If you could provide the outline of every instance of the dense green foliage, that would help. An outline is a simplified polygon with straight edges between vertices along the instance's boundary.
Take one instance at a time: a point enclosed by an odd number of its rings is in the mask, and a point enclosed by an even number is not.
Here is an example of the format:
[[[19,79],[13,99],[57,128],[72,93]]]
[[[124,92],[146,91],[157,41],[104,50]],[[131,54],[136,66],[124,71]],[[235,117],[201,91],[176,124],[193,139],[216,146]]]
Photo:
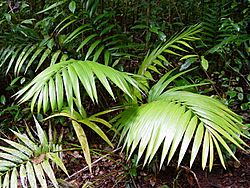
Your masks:
[[[193,0],[181,1],[147,1],[133,0],[119,1],[87,0],[39,1],[0,1],[0,66],[1,96],[0,117],[6,115],[14,122],[31,118],[34,113],[38,118],[53,121],[60,117],[69,118],[82,149],[87,163],[91,172],[91,159],[89,141],[85,126],[101,137],[112,148],[118,141],[111,142],[109,136],[115,134],[126,149],[128,158],[132,157],[134,150],[138,152],[137,164],[144,155],[144,165],[151,162],[159,150],[161,154],[160,167],[165,162],[169,163],[175,153],[179,153],[178,166],[188,154],[189,146],[191,151],[190,168],[201,149],[202,168],[212,170],[216,152],[222,164],[226,169],[225,158],[226,154],[236,159],[234,147],[244,150],[242,145],[247,146],[243,138],[250,138],[242,118],[224,105],[229,105],[240,111],[246,112],[250,110],[250,70],[249,57],[250,39],[249,35],[250,1],[222,1],[218,2]],[[18,178],[17,171],[20,165],[21,182],[27,174],[30,185],[35,181],[43,187],[47,187],[43,171],[45,171],[53,185],[58,187],[51,169],[48,174],[43,164],[44,162],[50,170],[48,159],[52,160],[66,172],[65,168],[57,155],[55,147],[48,142],[38,123],[36,123],[40,144],[33,143],[33,136],[26,137],[19,133],[14,132],[25,148],[32,152],[24,158],[22,151],[16,148],[15,152],[22,154],[14,156],[19,160],[10,161],[5,157],[9,151],[0,148],[0,177],[4,177],[3,187],[9,187],[9,182]],[[6,120],[0,123],[0,132],[6,133]],[[33,159],[45,155],[38,164]],[[5,139],[13,148],[15,143]],[[12,94],[16,100],[14,106],[12,99]],[[31,142],[34,147],[28,149]]]

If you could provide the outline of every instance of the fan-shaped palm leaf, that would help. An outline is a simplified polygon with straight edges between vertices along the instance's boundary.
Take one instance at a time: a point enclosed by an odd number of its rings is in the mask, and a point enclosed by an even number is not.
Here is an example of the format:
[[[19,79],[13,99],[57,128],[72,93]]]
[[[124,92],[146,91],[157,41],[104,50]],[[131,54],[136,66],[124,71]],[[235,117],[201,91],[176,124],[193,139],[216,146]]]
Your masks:
[[[222,147],[232,156],[237,160],[232,151],[228,145],[229,142],[242,149],[244,149],[239,144],[248,145],[238,136],[244,136],[241,120],[238,116],[216,100],[209,97],[182,91],[169,91],[171,92],[166,92],[156,100],[147,104],[129,109],[123,112],[118,123],[121,127],[122,131],[121,139],[124,139],[124,146],[126,145],[128,150],[130,148],[129,157],[138,145],[138,160],[146,150],[146,155],[144,163],[150,162],[162,143],[163,145],[162,149],[161,166],[168,155],[168,163],[171,160],[179,145],[181,144],[181,148],[179,152],[178,166],[180,164],[183,158],[186,153],[192,139],[194,138],[191,154],[190,165],[191,167],[201,145],[202,147],[202,167],[205,168],[208,160],[208,155],[210,152],[209,165],[211,171],[213,164],[214,147],[217,151],[222,164],[225,168],[224,160],[222,154]]]
[[[55,153],[53,149],[58,150],[58,147],[56,147],[52,144],[48,142],[47,138],[44,132],[37,121],[35,120],[37,132],[36,133],[39,141],[34,140],[34,137],[29,137],[25,134],[21,134],[14,131],[13,132],[17,137],[21,141],[16,142],[6,139],[0,139],[5,142],[10,146],[0,146],[0,185],[3,185],[3,187],[11,187],[15,188],[19,187],[18,183],[18,179],[20,180],[22,187],[28,187],[28,185],[35,188],[37,187],[41,187],[45,188],[49,186],[45,176],[50,180],[54,187],[58,187],[58,184],[51,166],[49,160],[50,160],[56,164],[67,174],[67,171],[61,159],[59,158],[58,153]]]
[[[136,81],[124,72],[120,72],[110,67],[104,65],[89,61],[85,61],[69,60],[53,65],[49,67],[43,71],[32,80],[27,86],[22,89],[16,94],[17,98],[22,98],[18,101],[21,103],[27,101],[32,98],[31,104],[31,108],[33,111],[36,101],[38,113],[42,107],[45,113],[51,106],[52,111],[61,110],[65,101],[65,97],[66,95],[67,104],[70,108],[72,113],[74,101],[79,111],[83,115],[83,110],[81,102],[80,89],[80,82],[93,102],[98,102],[98,98],[96,85],[95,81],[96,77],[112,97],[114,100],[115,98],[109,82],[111,81],[126,94],[133,99],[132,92],[130,85],[138,89],[139,89]]]
[[[136,148],[138,148],[138,161],[145,152],[144,165],[152,160],[160,146],[162,145],[161,167],[166,157],[169,163],[180,145],[178,164],[179,166],[192,140],[194,141],[191,150],[190,168],[191,167],[197,155],[200,148],[202,147],[202,167],[205,168],[208,161],[210,170],[212,169],[214,157],[214,150],[216,149],[223,167],[225,167],[225,165],[222,153],[226,151],[235,159],[237,159],[229,146],[229,142],[239,148],[243,149],[242,145],[248,146],[239,136],[247,137],[244,130],[241,118],[218,101],[213,98],[185,91],[177,91],[191,86],[183,86],[170,89],[164,92],[170,82],[187,71],[183,72],[171,77],[170,75],[172,71],[170,71],[160,79],[158,83],[154,85],[149,92],[148,103],[140,106],[131,107],[120,114],[119,119],[116,125],[121,132],[121,137],[120,142],[123,141],[128,153],[130,157]]]

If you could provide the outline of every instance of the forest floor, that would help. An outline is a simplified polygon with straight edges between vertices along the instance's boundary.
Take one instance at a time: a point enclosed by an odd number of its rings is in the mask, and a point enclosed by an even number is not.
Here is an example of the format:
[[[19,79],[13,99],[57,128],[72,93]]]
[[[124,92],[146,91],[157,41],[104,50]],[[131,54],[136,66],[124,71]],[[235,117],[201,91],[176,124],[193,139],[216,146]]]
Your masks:
[[[57,177],[61,176],[62,187],[77,187],[114,188],[184,188],[194,187],[203,188],[250,188],[250,149],[248,148],[244,151],[238,150],[235,154],[240,162],[238,162],[231,158],[227,159],[226,169],[224,169],[220,163],[218,156],[215,156],[214,167],[210,173],[208,169],[202,170],[200,158],[201,154],[197,157],[192,169],[189,169],[188,164],[188,159],[184,160],[183,164],[177,170],[177,161],[173,160],[170,164],[165,166],[159,171],[158,165],[159,161],[156,159],[152,163],[150,167],[141,167],[135,168],[133,161],[129,163],[126,160],[124,154],[122,154],[120,149],[105,148],[105,144],[95,144],[92,146],[93,150],[92,159],[93,164],[92,167],[92,172],[91,174],[83,158],[78,151],[66,152],[64,158],[66,166],[69,171],[70,177],[66,177],[60,173]],[[246,144],[250,145],[250,140],[246,140]]]
[[[181,187],[186,188],[190,187],[207,188],[250,188],[250,150],[242,151],[237,151],[236,155],[240,162],[240,163],[230,158],[227,162],[227,170],[224,169],[219,162],[218,157],[215,161],[215,165],[210,173],[207,169],[203,171],[200,165],[199,157],[196,161],[191,170],[187,166],[181,166],[177,169],[174,161],[168,166],[166,166],[159,172],[155,161],[155,167],[151,166],[150,170],[146,166],[143,170],[140,166],[138,169],[133,168],[132,164],[126,164],[126,160],[120,151],[110,150],[111,151],[103,156],[97,155],[92,155],[93,162],[92,173],[90,173],[84,160],[78,152],[67,153],[65,156],[65,160],[70,160],[65,162],[70,174],[72,174],[69,178],[65,177],[65,179],[60,182],[64,185],[61,187],[81,187],[85,187],[108,188],[118,187],[121,188],[162,188]],[[98,149],[102,149],[100,144]]]

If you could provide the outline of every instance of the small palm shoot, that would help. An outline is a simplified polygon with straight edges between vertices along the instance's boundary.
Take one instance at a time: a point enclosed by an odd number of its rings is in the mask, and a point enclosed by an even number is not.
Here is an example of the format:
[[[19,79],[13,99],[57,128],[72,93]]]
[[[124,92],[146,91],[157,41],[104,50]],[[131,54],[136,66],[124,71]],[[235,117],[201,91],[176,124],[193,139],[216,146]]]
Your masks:
[[[37,140],[36,140],[29,130],[28,135],[12,131],[18,139],[18,141],[13,141],[6,139],[1,138],[2,141],[10,146],[0,146],[0,187],[7,188],[16,188],[21,186],[25,188],[30,187],[35,188],[40,187],[44,188],[48,187],[49,181],[54,187],[58,187],[58,183],[51,165],[51,161],[59,167],[67,174],[68,174],[66,169],[61,159],[58,154],[57,147],[53,144],[49,143],[46,135],[35,118]]]

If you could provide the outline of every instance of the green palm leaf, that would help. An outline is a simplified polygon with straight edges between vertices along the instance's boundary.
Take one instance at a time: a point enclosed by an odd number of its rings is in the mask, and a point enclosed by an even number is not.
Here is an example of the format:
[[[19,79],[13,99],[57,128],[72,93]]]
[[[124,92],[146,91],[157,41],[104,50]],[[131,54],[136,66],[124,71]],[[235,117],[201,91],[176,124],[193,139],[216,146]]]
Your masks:
[[[56,164],[67,174],[67,171],[62,161],[62,160],[54,150],[54,145],[48,142],[46,135],[39,124],[35,118],[36,127],[37,131],[36,134],[40,142],[33,142],[32,138],[14,131],[13,132],[20,141],[20,142],[9,141],[11,140],[1,139],[9,145],[7,147],[0,146],[0,185],[3,185],[3,187],[8,187],[15,188],[19,187],[18,180],[20,180],[22,187],[27,187],[29,186],[34,188],[41,187],[45,188],[48,187],[48,180],[50,180],[55,188],[59,186],[57,182],[49,160],[50,160]]]
[[[62,116],[70,118],[72,120],[72,124],[76,134],[79,141],[87,163],[90,170],[90,172],[92,168],[91,165],[91,158],[89,146],[87,137],[85,133],[84,128],[80,125],[82,124],[88,127],[101,137],[104,141],[112,147],[113,147],[112,143],[111,142],[105,133],[97,124],[101,124],[105,126],[110,129],[113,128],[111,124],[105,120],[99,117],[98,116],[109,113],[118,109],[108,110],[104,111],[93,115],[89,117],[83,116],[75,111],[73,111],[73,115],[70,111],[70,110],[65,109],[60,113],[59,113],[52,115],[45,119],[46,120],[53,117]]]
[[[238,135],[246,137],[240,117],[227,108],[215,99],[205,96],[183,91],[167,91],[161,95],[158,99],[147,104],[126,110],[121,115],[121,117],[118,121],[119,129],[122,130],[121,137],[121,141],[123,140],[128,152],[130,156],[138,146],[138,160],[140,159],[143,153],[145,153],[144,165],[150,162],[162,144],[162,148],[161,167],[165,159],[168,155],[168,164],[176,152],[179,145],[180,147],[178,164],[179,166],[190,145],[193,138],[194,139],[191,151],[190,168],[203,142],[202,166],[204,169],[208,159],[208,152],[213,156],[213,151],[214,145],[219,155],[220,160],[225,168],[224,161],[222,154],[222,150],[228,152],[231,156],[237,160],[229,146],[229,142],[241,149],[243,149],[242,145],[248,146]],[[213,164],[213,158],[210,156],[210,171]]]
[[[153,51],[147,54],[142,63],[138,71],[138,74],[143,75],[144,75],[150,78],[151,74],[147,71],[148,68],[149,70],[151,66],[155,66],[158,65],[162,67],[166,67],[162,64],[170,64],[163,55],[164,54],[169,54],[181,57],[185,56],[178,53],[182,52],[187,53],[191,50],[193,49],[188,43],[192,41],[198,40],[200,38],[195,37],[196,34],[202,31],[201,26],[202,25],[196,25],[188,28],[178,33],[166,42],[157,46]]]
[[[110,67],[100,64],[94,62],[86,61],[69,60],[51,66],[46,69],[39,74],[25,87],[16,93],[16,97],[21,99],[18,101],[21,103],[32,99],[31,106],[32,111],[37,101],[38,113],[43,107],[44,114],[50,107],[53,111],[62,109],[63,104],[66,95],[67,106],[69,106],[72,112],[73,110],[74,100],[79,111],[82,111],[81,98],[79,90],[80,83],[84,88],[86,92],[89,96],[93,102],[98,102],[97,88],[96,87],[95,80],[98,79],[114,100],[115,98],[114,94],[111,88],[110,81],[119,88],[126,94],[133,99],[131,87],[132,86],[138,89],[137,82],[127,74],[123,72],[120,72]]]
[[[21,74],[26,74],[28,70],[31,66],[36,66],[35,71],[37,71],[42,65],[46,63],[50,56],[51,56],[51,60],[49,60],[50,64],[54,64],[59,61],[59,57],[61,53],[62,54],[60,50],[55,51],[57,52],[53,52],[48,48],[44,46],[48,40],[46,40],[44,45],[44,41],[42,41],[40,45],[36,44],[32,45],[28,45],[10,46],[1,49],[0,54],[0,67],[2,67],[6,66],[6,74],[10,71],[13,66],[14,75],[17,76]],[[48,67],[49,63],[47,63]]]

